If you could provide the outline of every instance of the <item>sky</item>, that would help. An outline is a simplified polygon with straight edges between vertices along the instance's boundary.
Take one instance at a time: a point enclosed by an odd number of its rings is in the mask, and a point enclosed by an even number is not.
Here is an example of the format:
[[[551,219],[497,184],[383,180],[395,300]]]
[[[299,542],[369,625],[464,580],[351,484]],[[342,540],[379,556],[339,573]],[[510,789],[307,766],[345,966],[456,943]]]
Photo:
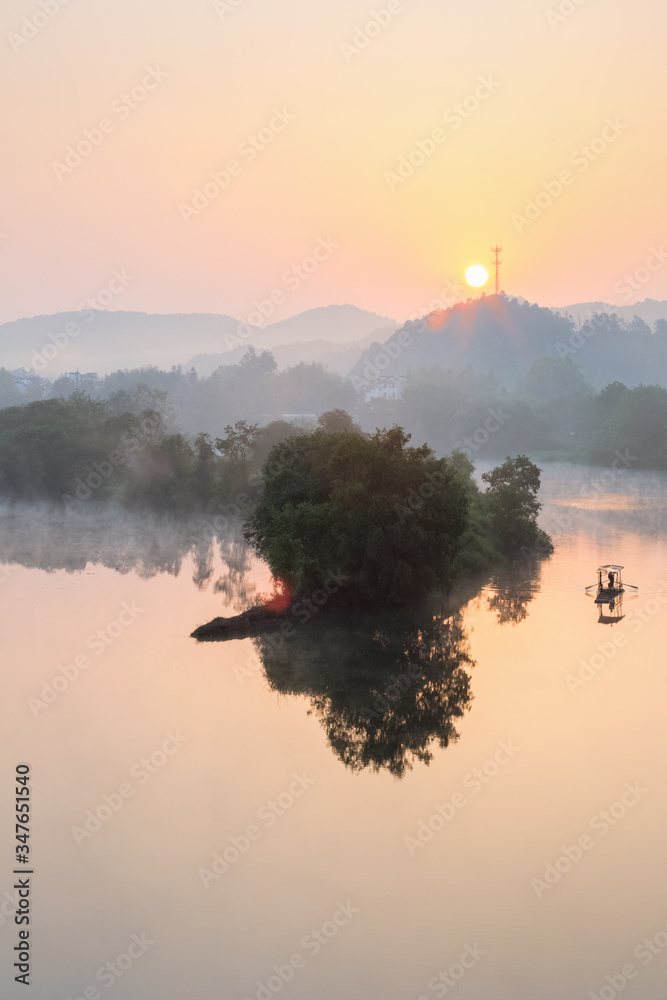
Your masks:
[[[245,319],[258,309],[272,321],[332,303],[349,303],[401,320],[467,295],[464,273],[470,264],[490,265],[490,245],[503,246],[502,290],[548,306],[599,300],[621,305],[667,295],[664,113],[664,39],[667,33],[667,5],[657,0],[472,0],[455,4],[432,0],[170,0],[4,0],[0,14],[3,109],[2,204],[0,208],[0,321],[74,309],[93,298],[98,307],[155,312],[217,312]]]

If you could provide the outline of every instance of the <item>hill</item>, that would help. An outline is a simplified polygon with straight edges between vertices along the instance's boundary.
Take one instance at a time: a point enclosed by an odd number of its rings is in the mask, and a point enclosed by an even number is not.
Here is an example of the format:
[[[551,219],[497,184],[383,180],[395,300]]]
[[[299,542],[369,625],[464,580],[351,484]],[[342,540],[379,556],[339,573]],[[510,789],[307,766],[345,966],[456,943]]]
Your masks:
[[[346,375],[365,349],[373,343],[384,342],[395,332],[396,326],[390,326],[375,331],[365,337],[342,344],[320,339],[287,344],[278,344],[269,348],[275,359],[280,370],[301,363],[319,363],[341,375]],[[218,354],[198,354],[189,359],[184,367],[188,370],[193,367],[201,377],[209,377],[219,366],[238,363],[246,350],[245,345],[234,350]]]
[[[614,314],[627,322],[631,322],[636,315],[651,327],[660,319],[667,320],[667,301],[659,301],[648,298],[633,305],[617,306],[601,302],[593,302],[579,303],[560,308],[554,308],[554,312],[564,316],[569,315],[578,322],[582,322],[598,313]]]
[[[617,379],[632,387],[643,382],[667,386],[667,331],[654,332],[641,321],[627,323],[614,316],[602,316],[599,322],[585,324],[580,331],[574,322],[552,310],[505,296],[488,295],[433,313],[424,319],[407,323],[383,345],[371,344],[351,370],[350,376],[368,384],[380,374],[400,375],[421,368],[435,367],[460,370],[467,368],[494,375],[505,388],[512,389],[538,357],[572,357],[592,386],[599,389]]]
[[[51,379],[69,371],[93,371],[104,374],[117,369],[154,365],[165,368],[184,363],[194,354],[226,353],[239,327],[240,320],[221,314],[150,314],[139,312],[89,310],[83,313],[66,312],[17,320],[0,325],[0,366],[10,369],[23,368],[35,370]],[[262,349],[276,345],[323,339],[335,345],[344,345],[367,336],[382,327],[396,328],[394,320],[348,305],[335,305],[307,311],[263,328],[254,328],[244,342]]]

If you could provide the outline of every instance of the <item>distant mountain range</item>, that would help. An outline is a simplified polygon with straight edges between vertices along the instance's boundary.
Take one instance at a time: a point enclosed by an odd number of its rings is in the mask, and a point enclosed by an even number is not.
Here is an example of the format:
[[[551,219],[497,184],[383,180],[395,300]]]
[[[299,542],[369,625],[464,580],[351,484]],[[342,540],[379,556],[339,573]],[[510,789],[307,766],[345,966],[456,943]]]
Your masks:
[[[417,367],[471,368],[492,373],[510,389],[538,356],[569,356],[580,365],[591,384],[599,388],[617,379],[633,385],[646,381],[667,385],[667,334],[639,329],[627,330],[617,323],[572,348],[573,319],[575,328],[596,313],[616,314],[621,321],[630,323],[636,315],[654,330],[657,319],[667,320],[667,303],[649,299],[631,306],[618,307],[598,302],[576,304],[552,310],[506,296],[486,295],[432,315],[427,322],[409,322],[399,329],[395,320],[347,304],[313,309],[262,328],[245,329],[239,340],[239,320],[226,315],[206,314],[163,315],[132,312],[61,313],[0,324],[0,367],[33,369],[50,379],[71,371],[106,373],[121,368],[152,366],[167,369],[179,364],[206,377],[220,365],[236,363],[249,346],[272,351],[281,369],[302,362],[319,362],[343,375],[351,374],[370,382],[379,375],[404,374]]]
[[[0,325],[0,367],[34,369],[49,378],[71,371],[107,373],[120,368],[133,368],[153,365],[163,368],[186,363],[195,355],[224,355],[235,342],[240,321],[227,315],[207,314],[180,314],[168,315],[118,311],[89,311],[82,313],[61,313],[17,320]],[[277,345],[325,341],[320,354],[333,356],[339,347],[345,352],[353,344],[380,330],[379,339],[397,329],[395,320],[348,305],[333,305],[310,310],[262,328],[256,327],[240,344],[252,344],[258,349],[272,349]],[[359,344],[344,362],[349,369],[363,345]],[[309,348],[311,354],[319,349]],[[298,358],[298,350],[291,353]]]
[[[303,363],[319,363],[345,377],[365,349],[375,342],[384,342],[396,331],[396,326],[392,325],[374,331],[365,337],[342,344],[324,340],[314,340],[276,345],[269,348],[280,369]],[[189,359],[183,367],[189,370],[193,366],[201,377],[207,377],[220,366],[238,363],[247,348],[243,346],[224,353],[208,354],[198,354]],[[258,345],[254,339],[252,344],[260,349],[267,349],[264,344]]]
[[[552,310],[562,315],[570,314],[576,321],[579,317],[581,322],[597,313],[615,314],[629,322],[636,316],[652,327],[658,319],[667,319],[667,301],[661,301],[650,299],[628,306],[615,306],[607,303],[596,302],[579,303]]]
[[[508,389],[513,389],[535,360],[541,356],[567,357],[580,366],[587,380],[598,390],[616,379],[632,386],[642,383],[667,385],[667,332],[654,333],[649,329],[629,330],[616,320],[595,326],[590,337],[585,336],[560,312],[504,296],[487,295],[433,314],[424,321],[408,322],[383,344],[372,344],[362,355],[349,374],[366,385],[379,375],[400,375],[419,368],[435,367],[460,370],[469,367],[482,373],[491,373]]]

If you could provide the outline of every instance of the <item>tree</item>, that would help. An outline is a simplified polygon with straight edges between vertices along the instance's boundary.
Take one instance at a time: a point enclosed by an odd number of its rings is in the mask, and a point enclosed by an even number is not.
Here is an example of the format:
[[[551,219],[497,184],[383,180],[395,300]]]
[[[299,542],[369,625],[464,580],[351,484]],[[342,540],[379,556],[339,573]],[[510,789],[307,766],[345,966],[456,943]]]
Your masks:
[[[328,433],[361,433],[361,428],[353,420],[351,416],[344,410],[340,408],[336,408],[319,415],[317,419],[317,426]]]
[[[201,432],[195,439],[194,443],[195,461],[195,499],[201,509],[205,509],[209,500],[212,496],[214,485],[214,470],[215,452],[213,444],[209,435]]]
[[[271,375],[276,371],[278,366],[272,353],[268,350],[264,350],[258,355],[253,346],[249,346],[246,352],[238,363],[243,373],[254,377],[264,375]]]
[[[333,433],[321,430],[289,440],[273,449],[263,472],[264,492],[245,528],[246,538],[269,564],[275,576],[300,594],[322,590],[333,575],[343,579],[341,594],[357,602],[411,603],[429,592],[447,587],[452,579],[454,562],[466,524],[469,495],[462,479],[448,460],[435,458],[428,446],[408,447],[409,436],[398,426],[367,437],[353,432]]]
[[[542,506],[537,499],[541,480],[541,470],[523,454],[515,458],[507,457],[506,462],[480,477],[487,485],[485,501],[491,516],[494,529],[500,537],[503,547],[508,553],[516,553],[521,546],[534,546],[538,543],[549,546],[543,551],[552,551],[551,541],[537,526],[537,516]]]
[[[15,383],[11,373],[4,368],[0,368],[0,408],[3,408],[17,405],[22,402],[21,393]]]
[[[562,404],[566,401],[570,402],[589,395],[591,390],[583,375],[581,368],[570,357],[560,358],[546,356],[535,359],[523,381],[521,387],[525,393],[545,402]]]
[[[217,438],[215,442],[215,449],[237,466],[245,466],[249,452],[255,441],[259,429],[257,424],[249,424],[244,420],[236,422],[234,426],[228,424],[225,428],[225,439]]]

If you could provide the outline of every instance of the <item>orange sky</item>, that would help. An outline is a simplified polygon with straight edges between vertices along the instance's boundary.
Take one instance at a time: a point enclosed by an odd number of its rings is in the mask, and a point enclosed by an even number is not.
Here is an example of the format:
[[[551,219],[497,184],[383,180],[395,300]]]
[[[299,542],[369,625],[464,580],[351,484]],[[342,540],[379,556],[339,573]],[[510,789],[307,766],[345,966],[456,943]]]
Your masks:
[[[451,5],[438,0],[292,0],[278,5],[267,0],[116,0],[111,3],[49,0],[5,0],[0,14],[5,36],[1,83],[5,96],[2,207],[0,211],[1,321],[73,308],[108,285],[113,270],[123,268],[133,277],[108,306],[123,310],[224,312],[242,318],[277,289],[285,292],[276,319],[319,305],[346,301],[402,320],[440,295],[447,282],[456,287],[471,262],[489,263],[489,245],[497,239],[504,246],[503,288],[548,306],[597,299],[623,304],[648,297],[667,298],[667,259],[649,256],[665,237],[664,177],[663,56],[667,8],[656,0],[532,0],[473,0]],[[320,239],[337,244],[302,281],[286,284],[285,273],[311,254]],[[209,175],[224,171],[220,191]],[[632,290],[623,276],[636,274]]]

